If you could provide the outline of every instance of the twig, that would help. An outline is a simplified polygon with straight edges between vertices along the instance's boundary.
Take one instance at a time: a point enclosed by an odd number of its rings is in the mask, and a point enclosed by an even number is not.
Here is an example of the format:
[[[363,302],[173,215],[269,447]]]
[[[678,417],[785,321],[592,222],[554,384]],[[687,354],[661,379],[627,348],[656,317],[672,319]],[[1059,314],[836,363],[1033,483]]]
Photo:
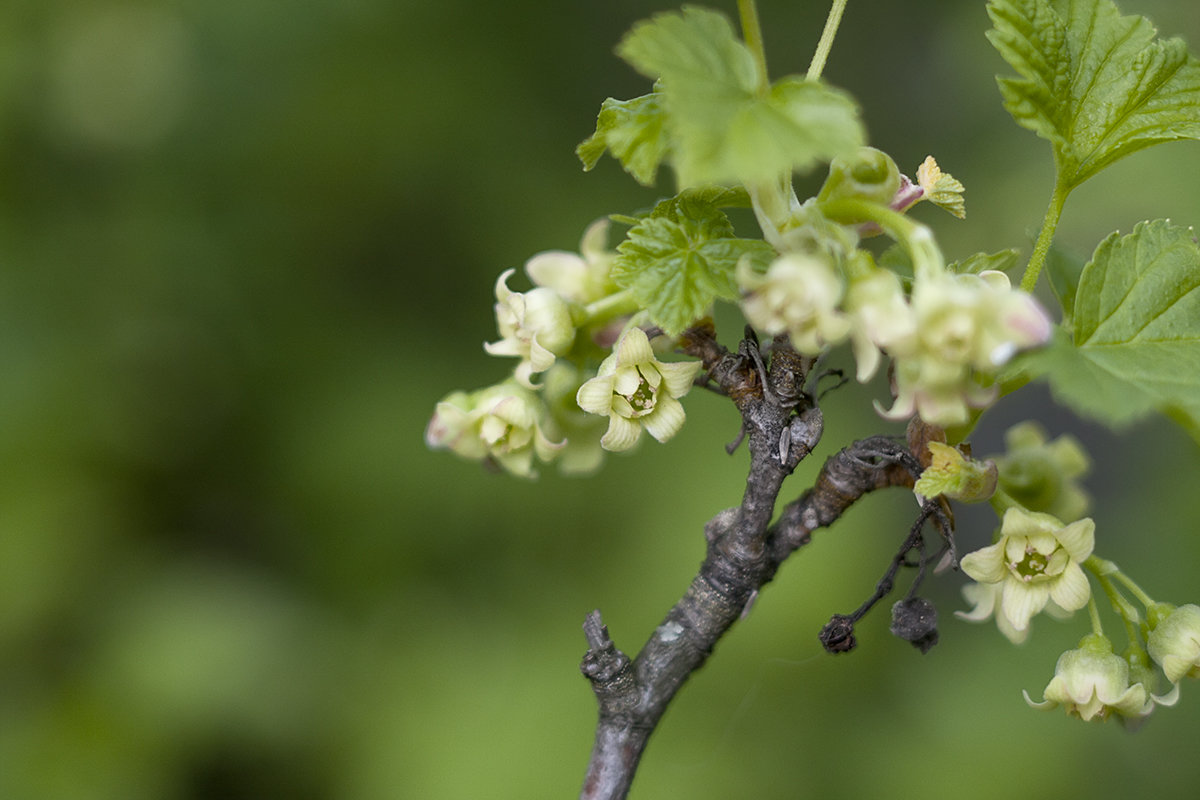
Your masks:
[[[774,345],[769,370],[760,371],[756,345],[747,338],[739,354],[730,354],[714,342],[710,328],[696,328],[684,334],[684,350],[703,359],[707,371],[738,407],[749,442],[751,465],[741,506],[718,513],[706,526],[707,553],[696,577],[632,661],[614,645],[597,611],[589,615],[584,627],[589,646],[581,668],[592,684],[600,708],[595,740],[581,796],[585,800],[616,800],[626,796],[646,744],[677,690],[707,659],[719,638],[739,619],[760,588],[772,579],[784,558],[808,541],[814,529],[833,523],[858,497],[883,486],[911,486],[921,467],[903,446],[887,438],[873,438],[854,444],[827,460],[813,487],[787,506],[776,525],[769,525],[782,481],[820,438],[819,410],[803,390],[812,363],[786,346]],[[780,438],[788,437],[788,453],[782,454]],[[780,398],[794,399],[794,407],[779,404]]]

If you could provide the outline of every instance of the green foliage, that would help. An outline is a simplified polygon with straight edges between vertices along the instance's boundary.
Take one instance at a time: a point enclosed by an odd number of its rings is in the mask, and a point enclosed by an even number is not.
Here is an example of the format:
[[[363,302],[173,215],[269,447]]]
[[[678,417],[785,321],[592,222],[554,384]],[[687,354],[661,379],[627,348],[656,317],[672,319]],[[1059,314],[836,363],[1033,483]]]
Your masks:
[[[1181,139],[1200,139],[1200,63],[1188,54],[1184,43],[1179,39],[1156,40],[1154,26],[1142,16],[1122,16],[1110,0],[1074,0],[1052,3],[1048,0],[991,0],[987,9],[995,27],[987,33],[990,41],[1021,77],[997,79],[1007,109],[1018,123],[1053,143],[1060,186],[1069,190],[1124,156],[1157,143]]]
[[[816,82],[788,76],[770,87],[756,71],[754,58],[723,15],[691,6],[680,13],[664,13],[635,26],[618,47],[618,54],[642,73],[661,82],[669,144],[659,147],[672,158],[681,187],[710,183],[763,182],[851,151],[863,142],[864,134],[855,103],[848,95]],[[646,119],[620,128],[623,135],[638,139],[650,139],[651,124]],[[600,144],[589,139],[582,155],[586,165]],[[602,134],[607,140],[612,136],[607,127]]]
[[[1098,247],[1091,261],[1083,268],[1073,303],[1074,344],[1065,333],[1060,333],[1050,347],[1026,357],[1022,366],[1033,374],[1048,376],[1056,397],[1080,413],[1116,425],[1131,421],[1156,408],[1170,414],[1200,439],[1200,251],[1193,231],[1161,221],[1141,223],[1125,238],[1113,233]]]
[[[668,153],[668,141],[664,129],[665,115],[660,91],[655,92],[625,101],[608,98],[602,104],[593,135],[578,145],[576,152],[586,171],[592,170],[606,150],[621,162],[624,169],[642,185],[653,186],[656,181],[658,167]]]
[[[745,256],[764,263],[774,255],[774,250],[763,241],[737,238],[727,216],[704,198],[737,197],[737,192],[709,187],[697,192],[687,192],[659,204],[651,215],[638,222],[618,248],[619,255],[613,265],[612,277],[620,286],[630,289],[640,306],[647,309],[654,322],[671,334],[677,334],[698,318],[707,314],[715,298],[732,300],[740,296],[733,272],[739,259]]]

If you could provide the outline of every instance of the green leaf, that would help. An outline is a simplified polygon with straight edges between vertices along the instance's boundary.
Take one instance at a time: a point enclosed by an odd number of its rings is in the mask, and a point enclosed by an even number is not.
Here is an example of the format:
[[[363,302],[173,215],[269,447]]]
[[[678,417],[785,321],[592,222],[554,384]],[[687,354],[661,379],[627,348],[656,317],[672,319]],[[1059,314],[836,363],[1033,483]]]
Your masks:
[[[1193,231],[1161,220],[1137,225],[1132,234],[1121,238],[1115,233],[1102,242],[1082,272],[1073,305],[1074,345],[1063,331],[1048,348],[1030,354],[1021,360],[1020,368],[1035,376],[1048,375],[1055,397],[1082,414],[1117,426],[1128,423],[1155,409],[1167,413],[1200,439],[1200,251]]]
[[[612,276],[618,285],[630,289],[640,305],[648,310],[653,321],[670,334],[676,334],[707,313],[716,298],[734,300],[740,295],[733,273],[739,259],[745,255],[756,261],[765,262],[774,256],[774,249],[762,241],[737,238],[727,216],[714,206],[676,198],[671,201],[675,206],[662,207],[661,213],[643,219],[629,231],[626,239],[617,248],[619,254],[613,264]]]
[[[1122,16],[1111,0],[989,0],[988,11],[994,25],[987,38],[1021,77],[997,79],[1007,109],[1018,123],[1053,143],[1060,185],[1069,190],[1122,157],[1156,143],[1182,139],[1200,139],[1200,62],[1190,56],[1180,39],[1157,40],[1152,23],[1140,16]]]
[[[771,180],[854,150],[865,140],[856,104],[849,96],[815,81],[786,77],[768,89],[759,86],[754,59],[722,14],[689,6],[680,13],[664,13],[635,26],[618,46],[618,54],[642,73],[661,82],[670,145],[669,152],[682,187],[713,183],[752,183]]]
[[[1008,249],[989,254],[980,252],[949,265],[948,269],[952,272],[960,274],[977,274],[984,271],[993,270],[1007,273],[1018,262],[1020,254],[1016,249]]]
[[[625,101],[608,98],[602,103],[594,134],[577,146],[576,153],[587,171],[592,170],[606,150],[619,160],[626,171],[644,186],[654,186],[658,168],[668,153],[669,141],[664,129],[665,115],[661,92],[655,92]]]

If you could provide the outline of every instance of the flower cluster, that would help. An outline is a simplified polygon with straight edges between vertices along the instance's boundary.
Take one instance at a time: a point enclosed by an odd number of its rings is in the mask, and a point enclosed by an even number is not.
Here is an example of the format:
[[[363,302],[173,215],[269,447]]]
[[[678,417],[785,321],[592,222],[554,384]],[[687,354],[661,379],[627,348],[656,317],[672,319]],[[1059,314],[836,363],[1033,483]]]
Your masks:
[[[606,249],[608,222],[604,220],[592,224],[583,236],[578,254],[559,251],[542,252],[527,261],[524,271],[535,288],[519,293],[508,287],[515,270],[505,270],[495,283],[495,314],[500,339],[483,344],[488,354],[519,359],[510,379],[475,392],[453,392],[440,401],[426,431],[426,445],[492,464],[520,477],[536,477],[534,463],[555,461],[563,474],[587,474],[600,467],[604,451],[625,451],[637,443],[643,428],[661,442],[671,438],[683,424],[685,414],[678,399],[689,390],[699,363],[663,363],[655,357],[645,332],[627,322],[631,309],[610,277],[615,254]],[[594,367],[615,337],[619,339],[610,355]]]
[[[946,271],[926,228],[909,221],[909,246],[923,253],[913,253],[915,273],[910,294],[906,292],[897,272],[876,266],[872,257],[852,243],[848,249],[807,246],[792,233],[811,228],[822,204],[848,203],[864,215],[856,225],[851,218],[843,228],[845,235],[866,236],[880,232],[880,225],[906,221],[898,214],[923,198],[942,206],[957,216],[963,215],[962,184],[941,170],[931,157],[918,170],[918,185],[900,175],[889,157],[867,147],[857,158],[835,163],[814,207],[807,203],[794,213],[799,228],[784,233],[783,242],[797,245],[774,260],[763,274],[756,271],[743,259],[735,275],[743,292],[742,310],[750,324],[768,335],[787,334],[796,350],[814,356],[849,338],[852,343],[860,383],[875,375],[885,355],[892,357],[895,400],[883,416],[902,420],[918,414],[927,422],[944,427],[968,423],[972,409],[986,407],[998,396],[993,377],[1017,351],[1047,342],[1053,326],[1046,313],[1028,293],[1012,287],[1007,275],[996,270],[959,274]],[[919,254],[925,263],[915,264]]]

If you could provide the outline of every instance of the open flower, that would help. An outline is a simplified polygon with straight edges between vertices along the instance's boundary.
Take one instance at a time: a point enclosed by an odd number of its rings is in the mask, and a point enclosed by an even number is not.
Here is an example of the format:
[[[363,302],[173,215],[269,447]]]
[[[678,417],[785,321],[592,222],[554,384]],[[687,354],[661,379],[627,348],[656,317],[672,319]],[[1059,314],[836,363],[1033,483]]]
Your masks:
[[[1094,633],[1082,638],[1078,649],[1067,651],[1060,656],[1056,666],[1055,675],[1045,689],[1043,702],[1034,702],[1026,691],[1025,698],[1030,707],[1048,710],[1062,705],[1068,713],[1087,721],[1107,719],[1113,711],[1126,718],[1143,718],[1153,710],[1155,703],[1142,683],[1130,684],[1129,662],[1114,654],[1111,642],[1104,636]]]
[[[795,349],[807,355],[818,355],[827,345],[839,342],[850,332],[850,320],[837,309],[844,292],[843,281],[825,260],[812,255],[788,254],[774,260],[764,275],[755,272],[746,258],[738,262],[737,281],[748,293],[742,302],[742,310],[752,326],[769,335],[787,332]]]
[[[970,409],[988,406],[996,397],[995,387],[986,388],[979,377],[992,375],[1019,350],[1047,342],[1051,332],[1051,321],[1033,298],[1025,292],[1012,289],[1006,274],[996,271],[986,271],[979,274],[943,275],[916,281],[911,301],[916,320],[914,335],[888,348],[896,360],[894,373],[897,395],[893,408],[883,414],[886,418],[903,419],[917,412],[924,420],[944,427],[968,422]]]
[[[660,442],[666,442],[679,431],[685,420],[685,413],[678,399],[689,391],[693,380],[702,365],[698,362],[663,363],[656,359],[645,332],[633,326],[620,337],[611,355],[601,363],[596,377],[589,380],[580,387],[576,397],[579,407],[590,413],[609,417],[609,427],[599,443],[608,451],[626,451],[639,441],[643,429]]]
[[[553,288],[539,287],[524,293],[514,292],[507,287],[507,279],[515,272],[511,268],[500,275],[495,286],[496,302],[495,311],[501,340],[483,345],[488,354],[499,356],[516,356],[522,360],[513,374],[522,385],[533,389],[531,375],[547,370],[558,356],[566,353],[574,342],[575,330],[567,303]]]
[[[1200,607],[1192,603],[1174,609],[1153,628],[1147,640],[1147,648],[1154,661],[1162,666],[1164,673],[1169,681],[1176,684],[1184,677],[1200,677]]]
[[[533,467],[534,457],[546,462],[552,460],[564,443],[550,441],[541,429],[548,410],[538,395],[510,379],[500,384],[469,394],[462,392],[452,393],[437,404],[435,413],[424,433],[427,445],[434,449],[446,448],[460,456],[473,460],[487,460],[520,477],[537,477]]]
[[[994,544],[963,556],[960,565],[965,573],[980,583],[1000,585],[1000,614],[1004,615],[1015,632],[1024,632],[1028,627],[1030,618],[1044,609],[1050,601],[1068,613],[1083,608],[1090,596],[1090,585],[1079,564],[1093,552],[1095,523],[1089,518],[1066,525],[1048,514],[1029,512],[1020,508],[1009,508],[1003,517],[1000,539]]]

